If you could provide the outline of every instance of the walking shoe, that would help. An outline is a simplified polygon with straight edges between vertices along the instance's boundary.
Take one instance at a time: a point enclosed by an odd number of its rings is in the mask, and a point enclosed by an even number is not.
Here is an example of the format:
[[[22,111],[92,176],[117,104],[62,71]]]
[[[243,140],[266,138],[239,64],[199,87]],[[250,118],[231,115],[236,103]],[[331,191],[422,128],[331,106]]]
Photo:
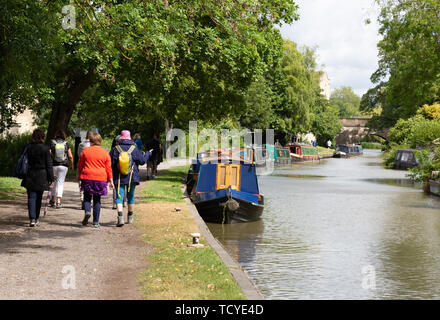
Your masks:
[[[32,227],[35,227],[36,223],[36,221],[37,220],[33,219],[30,221],[30,225],[28,226]]]
[[[62,207],[61,202],[61,198],[58,198],[56,203],[56,207],[57,209]]]
[[[134,214],[132,213],[133,214],[128,214],[127,224],[133,224],[134,220]]]
[[[85,214],[84,218],[82,222],[82,225],[86,226],[88,223],[89,218],[91,217],[91,213],[89,212],[85,212]]]
[[[51,208],[55,207],[55,202],[52,200],[50,200],[49,203],[50,207],[53,207]]]
[[[97,222],[93,222],[93,227],[95,228],[99,228],[100,226],[101,225]]]
[[[112,210],[113,208],[113,210],[117,209],[117,207],[116,202],[113,202]]]
[[[118,214],[118,218],[117,227],[121,227],[124,226],[124,219],[122,215],[120,217]]]
[[[36,219],[35,222],[35,226],[38,226],[39,224],[39,219]]]

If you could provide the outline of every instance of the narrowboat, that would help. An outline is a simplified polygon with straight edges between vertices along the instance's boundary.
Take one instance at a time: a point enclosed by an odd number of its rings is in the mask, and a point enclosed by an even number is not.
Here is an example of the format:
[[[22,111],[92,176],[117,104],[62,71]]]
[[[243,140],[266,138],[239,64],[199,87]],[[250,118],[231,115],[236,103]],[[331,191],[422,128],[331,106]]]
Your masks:
[[[187,193],[197,209],[200,215],[206,222],[219,223],[228,223],[256,221],[260,219],[264,208],[264,196],[260,194],[254,152],[253,148],[241,148],[241,150],[223,149],[212,150],[201,153],[199,153],[190,168],[186,179]]]
[[[254,150],[254,156],[256,165],[256,169],[257,175],[266,175],[271,174],[274,170],[274,166],[275,160],[270,149],[267,149],[266,145],[262,146],[255,146],[251,148]]]
[[[275,147],[275,166],[287,166],[291,164],[291,161],[290,152],[288,148],[279,147]]]
[[[345,157],[349,157],[361,155],[363,154],[363,149],[361,145],[343,145],[339,144],[341,145],[336,145],[335,150],[333,157],[338,158]]]
[[[393,169],[408,170],[406,169],[412,168],[418,165],[418,162],[415,156],[414,151],[416,150],[410,149],[399,149],[396,151],[396,155],[394,159]]]
[[[285,146],[290,152],[290,157],[292,162],[303,161],[315,160],[319,160],[318,148],[314,147],[314,146],[297,143],[290,143]]]

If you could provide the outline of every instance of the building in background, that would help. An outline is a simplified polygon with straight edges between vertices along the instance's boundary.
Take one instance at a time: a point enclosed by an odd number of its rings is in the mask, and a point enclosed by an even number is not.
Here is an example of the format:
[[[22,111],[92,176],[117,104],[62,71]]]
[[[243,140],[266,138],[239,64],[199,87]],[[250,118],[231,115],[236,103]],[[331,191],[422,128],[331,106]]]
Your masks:
[[[33,130],[38,127],[33,123],[35,123],[35,119],[34,115],[31,110],[27,109],[25,109],[21,114],[14,116],[14,121],[16,125],[5,131],[1,133],[0,132],[0,137],[4,137],[9,134],[14,135],[19,135],[24,133],[33,131]]]
[[[330,88],[330,81],[326,72],[325,71],[321,71],[320,74],[320,78],[319,83],[321,90],[321,92],[329,101],[331,92]]]

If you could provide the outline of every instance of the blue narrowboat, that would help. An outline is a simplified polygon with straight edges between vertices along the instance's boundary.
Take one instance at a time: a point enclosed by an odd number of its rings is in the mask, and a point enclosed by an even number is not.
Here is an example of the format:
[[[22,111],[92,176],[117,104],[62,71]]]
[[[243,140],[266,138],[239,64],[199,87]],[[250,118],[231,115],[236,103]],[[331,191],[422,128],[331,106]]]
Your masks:
[[[344,157],[348,157],[362,155],[363,153],[363,149],[361,145],[337,145],[335,149],[335,151],[333,157],[338,158]]]
[[[254,152],[253,148],[240,148],[239,150],[225,149],[218,149],[199,153],[190,168],[186,179],[187,193],[190,198],[196,207],[200,215],[206,222],[221,223],[249,222],[259,220],[263,212],[264,206],[264,197],[259,190]]]

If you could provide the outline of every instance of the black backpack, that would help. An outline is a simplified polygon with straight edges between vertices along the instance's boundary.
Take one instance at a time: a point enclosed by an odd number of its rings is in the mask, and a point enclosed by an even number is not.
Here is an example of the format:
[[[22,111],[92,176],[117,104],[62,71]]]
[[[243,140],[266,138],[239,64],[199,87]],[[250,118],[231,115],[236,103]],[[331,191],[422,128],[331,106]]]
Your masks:
[[[16,165],[15,172],[17,177],[21,179],[23,179],[25,178],[27,174],[29,169],[28,156],[27,154],[29,145],[26,145],[26,146]]]

